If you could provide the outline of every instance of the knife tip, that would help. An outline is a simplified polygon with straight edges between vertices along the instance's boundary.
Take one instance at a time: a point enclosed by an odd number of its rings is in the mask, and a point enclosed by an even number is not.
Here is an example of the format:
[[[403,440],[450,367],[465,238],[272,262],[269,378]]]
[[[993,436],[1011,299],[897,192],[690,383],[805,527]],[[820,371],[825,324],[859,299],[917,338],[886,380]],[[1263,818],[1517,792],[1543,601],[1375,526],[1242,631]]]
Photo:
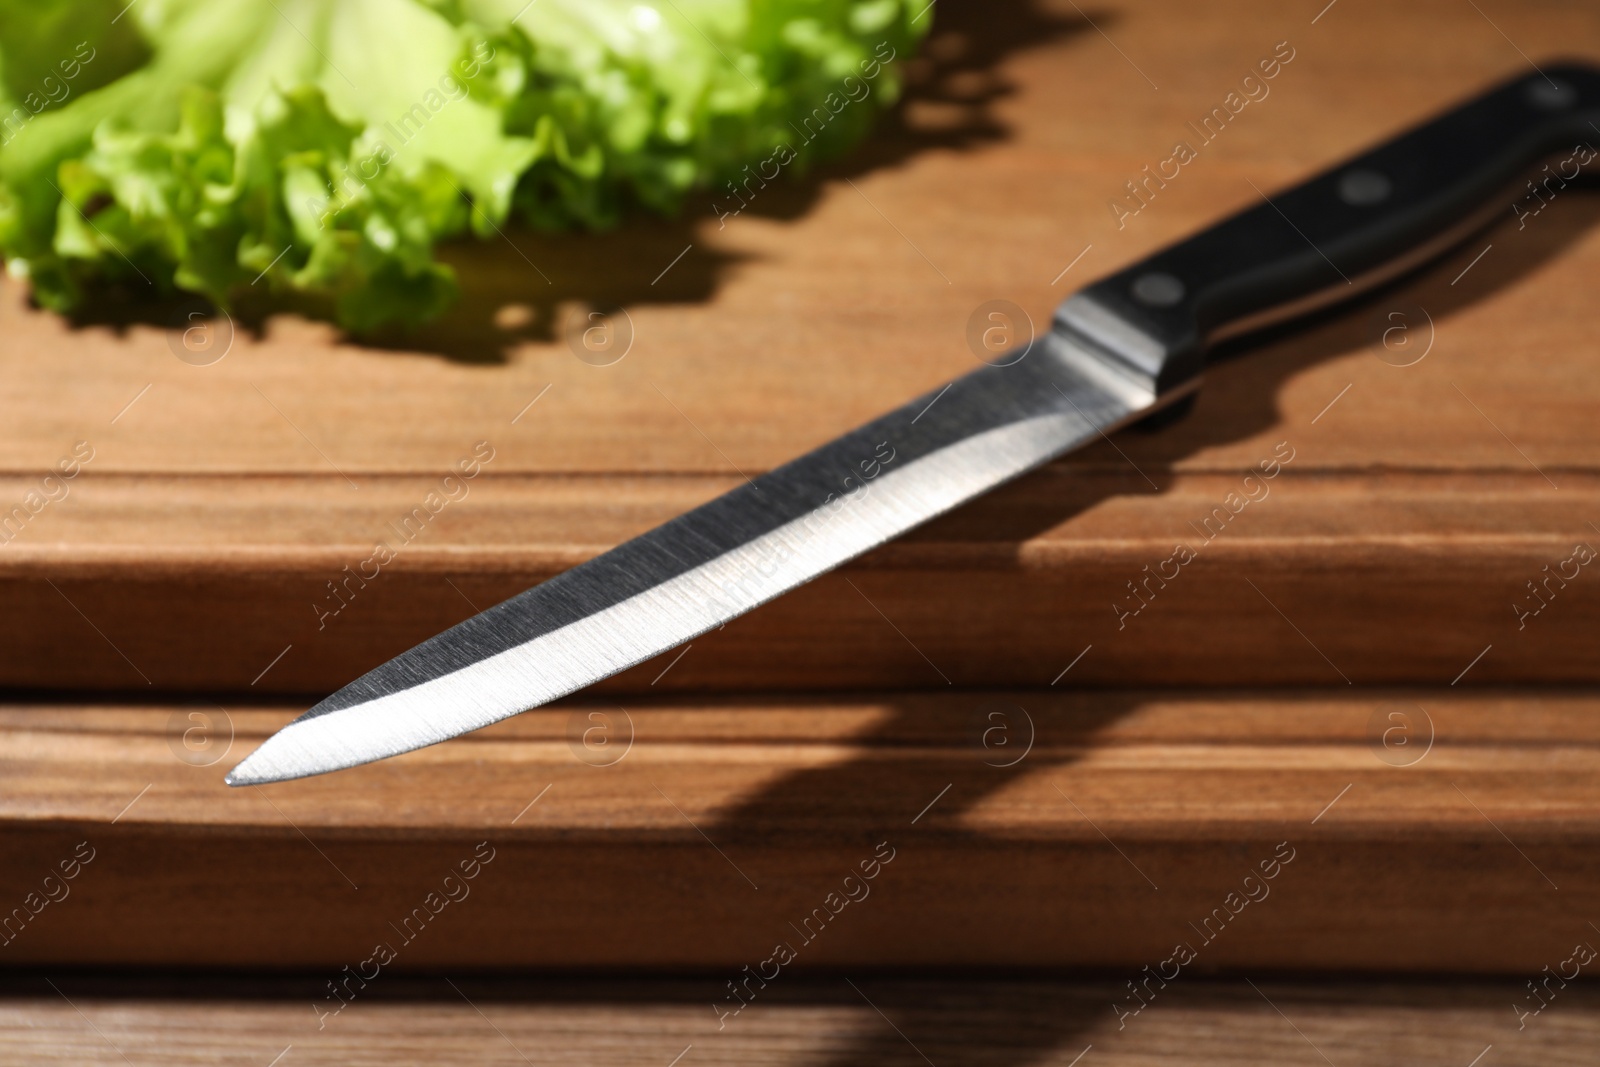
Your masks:
[[[235,788],[296,780],[345,769],[391,754],[387,752],[372,753],[343,742],[336,720],[318,716],[320,705],[281,728],[263,741],[224,776],[224,783]]]
[[[236,788],[284,781],[305,776],[309,771],[285,766],[281,751],[275,755],[273,749],[282,747],[277,743],[282,734],[271,736],[225,775],[224,781],[227,785]]]
[[[282,779],[269,775],[264,775],[253,772],[250,766],[254,759],[253,753],[227,773],[224,779],[225,784],[231,787],[239,787],[262,784]]]

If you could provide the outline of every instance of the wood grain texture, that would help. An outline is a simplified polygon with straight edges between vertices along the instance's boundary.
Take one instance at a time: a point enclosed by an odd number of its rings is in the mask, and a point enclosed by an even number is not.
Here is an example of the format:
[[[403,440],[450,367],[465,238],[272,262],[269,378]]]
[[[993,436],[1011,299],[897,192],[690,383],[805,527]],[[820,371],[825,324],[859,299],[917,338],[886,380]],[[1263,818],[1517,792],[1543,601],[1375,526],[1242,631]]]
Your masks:
[[[1373,1067],[1461,1067],[1474,1061],[1586,1066],[1600,1037],[1600,1005],[1592,990],[1573,984],[1519,1031],[1511,1005],[1525,992],[1517,982],[1318,982],[1258,976],[1247,982],[1187,978],[1171,984],[1121,1028],[1110,1006],[1122,990],[1120,979],[1108,976],[1064,982],[1010,978],[943,981],[847,976],[773,983],[752,1006],[719,1030],[711,1006],[721,984],[712,979],[667,981],[383,976],[319,1031],[313,1010],[325,978],[230,980],[56,974],[15,977],[0,998],[0,1065],[265,1064],[281,1054],[285,1065],[524,1065],[529,1062],[590,1067],[661,1067],[670,1063],[794,1067],[1066,1067],[1097,1062],[1122,1067],[1168,1067],[1266,1062],[1289,1065],[1364,1064]]]
[[[1066,291],[1256,199],[1412,122],[1550,53],[1600,52],[1600,14],[1564,3],[1528,3],[1496,24],[1456,0],[1397,5],[1345,0],[1313,24],[1322,3],[1181,5],[1133,0],[1084,15],[1058,0],[995,4],[944,4],[904,105],[850,161],[762,191],[741,215],[719,221],[709,200],[675,222],[636,221],[609,235],[530,236],[450,249],[466,292],[451,318],[414,336],[361,346],[293,316],[240,313],[226,357],[202,368],[174,357],[185,321],[169,310],[107,305],[76,325],[29,307],[15,283],[0,295],[0,514],[7,514],[79,440],[95,452],[67,495],[27,518],[0,554],[0,686],[325,692],[471,612],[558,572],[975,365],[963,338],[979,303],[1009,298],[1041,326]],[[663,678],[661,660],[613,680],[612,690],[1045,685],[1091,643],[1072,676],[1078,684],[1446,684],[1473,663],[1462,684],[1600,680],[1592,645],[1600,610],[1587,570],[1522,630],[1512,605],[1600,522],[1591,280],[1600,261],[1596,199],[1575,186],[1522,225],[1513,217],[1398,289],[1213,369],[1193,416],[1156,434],[1122,433],[851,566],[850,581],[828,577],[701,642]],[[1257,101],[1121,228],[1108,204],[1282,40],[1296,53]],[[1296,451],[1292,465],[1125,628],[1113,606],[1182,540],[1283,440]],[[495,449],[483,473],[332,617],[328,586],[371,555],[478,440]],[[586,308],[623,306],[635,336],[625,359],[601,368],[576,359],[565,338]],[[1407,368],[1382,361],[1374,337],[1400,308],[1427,357]]]
[[[2,951],[11,963],[342,968],[392,942],[397,970],[449,967],[701,968],[733,975],[790,941],[798,957],[789,969],[955,966],[1105,967],[1137,971],[1191,942],[1197,970],[1298,968],[1534,973],[1589,933],[1600,878],[1600,693],[1433,690],[1325,692],[1267,691],[1220,694],[1014,692],[571,705],[532,712],[456,742],[331,776],[247,790],[223,790],[227,739],[242,752],[290,716],[285,708],[8,706],[0,718],[0,905],[19,908],[84,841],[94,853],[60,899],[13,923]],[[413,928],[407,917],[480,849],[492,854],[462,897]],[[828,903],[864,861],[888,854],[860,901]],[[1288,856],[1253,904],[1228,903],[1273,856]]]

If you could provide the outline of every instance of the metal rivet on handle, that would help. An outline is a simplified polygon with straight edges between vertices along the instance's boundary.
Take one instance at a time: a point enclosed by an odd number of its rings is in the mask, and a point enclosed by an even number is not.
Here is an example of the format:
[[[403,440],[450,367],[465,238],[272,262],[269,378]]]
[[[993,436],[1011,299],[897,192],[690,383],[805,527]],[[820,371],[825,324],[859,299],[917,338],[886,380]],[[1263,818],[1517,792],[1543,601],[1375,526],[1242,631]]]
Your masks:
[[[1178,304],[1183,298],[1186,291],[1184,285],[1177,277],[1165,272],[1150,272],[1141,275],[1132,282],[1131,292],[1135,299],[1148,306],[1161,307],[1168,307]]]
[[[1538,109],[1546,111],[1561,111],[1572,107],[1577,101],[1577,92],[1574,87],[1560,80],[1540,76],[1528,83],[1524,90],[1524,96],[1527,102]]]
[[[1388,198],[1392,190],[1392,183],[1384,174],[1371,169],[1357,168],[1345,172],[1340,178],[1338,184],[1338,195],[1344,203],[1354,206],[1368,206],[1380,203]]]

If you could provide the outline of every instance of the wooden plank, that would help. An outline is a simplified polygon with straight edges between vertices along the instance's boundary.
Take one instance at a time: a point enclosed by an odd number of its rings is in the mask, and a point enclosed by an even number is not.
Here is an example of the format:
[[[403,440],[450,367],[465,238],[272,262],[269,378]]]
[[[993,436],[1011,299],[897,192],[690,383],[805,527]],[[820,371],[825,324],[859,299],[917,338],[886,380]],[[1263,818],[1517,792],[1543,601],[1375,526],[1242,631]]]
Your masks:
[[[1280,477],[1270,493],[1207,541],[1196,532],[1241,480],[1236,473],[1170,475],[1160,496],[1137,490],[1131,474],[1062,466],[1017,484],[727,626],[606,683],[610,690],[1048,685],[1070,664],[1077,685],[1398,683],[1412,680],[1481,682],[1594,681],[1600,666],[1591,649],[1600,619],[1600,583],[1569,561],[1570,584],[1549,576],[1580,546],[1600,543],[1576,517],[1600,513],[1600,477],[1565,474],[1558,494],[1532,474],[1331,473]],[[314,692],[332,689],[417,642],[733,484],[712,476],[610,480],[607,501],[566,480],[512,478],[478,485],[452,535],[408,547],[370,583],[352,575],[373,557],[373,546],[342,540],[354,525],[379,529],[425,491],[403,479],[368,482],[357,508],[328,480],[256,483],[240,530],[220,529],[206,517],[231,490],[224,481],[111,478],[83,486],[71,519],[124,532],[136,529],[152,493],[184,505],[161,514],[160,544],[13,546],[0,555],[10,630],[0,652],[0,674],[10,685]],[[265,546],[248,538],[275,527],[297,541]],[[1547,607],[1521,618],[1539,604],[1525,583],[1549,579]],[[1188,565],[1172,563],[1178,543],[1197,553]],[[564,541],[574,529],[599,543]]]
[[[738,969],[791,942],[799,969],[875,966],[1085,966],[1135,970],[1190,942],[1200,970],[1302,968],[1535,973],[1585,932],[1600,879],[1600,693],[1590,690],[1468,692],[1445,688],[1396,691],[1076,694],[1029,692],[591,703],[539,710],[447,745],[331,776],[235,792],[220,786],[225,768],[292,713],[282,707],[9,705],[0,718],[0,902],[21,907],[59,865],[92,850],[61,899],[13,921],[4,953],[15,964],[343,967],[390,943],[399,969],[496,966]],[[476,876],[430,916],[415,913],[464,861]]]
[[[864,976],[774,981],[747,1010],[719,1029],[710,1007],[721,991],[715,979],[659,981],[450,976],[419,979],[384,974],[320,1029],[310,1006],[325,996],[322,977],[186,980],[147,975],[67,976],[12,978],[0,1000],[0,1062],[33,1065],[270,1063],[357,1066],[419,1061],[437,1065],[574,1065],[658,1067],[667,1064],[850,1065],[983,1064],[995,1067],[1100,1063],[1123,1067],[1167,1067],[1265,1062],[1299,1065],[1359,1063],[1382,1067],[1464,1067],[1475,1059],[1577,1067],[1591,1063],[1600,1031],[1600,1000],[1583,984],[1554,990],[1548,1007],[1520,1030],[1510,1005],[1527,992],[1516,983],[1268,980],[1220,981],[1186,977],[1159,991],[1146,1009],[1120,1026],[1110,1005],[1125,991],[1119,978],[912,980]]]
[[[66,496],[29,515],[0,553],[0,686],[324,692],[471,611],[549,576],[974,365],[965,323],[980,302],[1005,297],[1042,325],[1063,293],[1257,197],[1412,121],[1527,64],[1470,4],[1340,5],[1311,25],[1315,4],[1265,11],[1237,0],[1195,11],[1155,0],[1122,3],[1093,31],[1069,2],[944,6],[904,107],[853,160],[761,194],[741,216],[720,221],[709,202],[673,222],[636,221],[609,235],[530,236],[454,250],[466,296],[449,321],[384,347],[358,345],[290,315],[238,323],[227,355],[207,367],[174,358],[184,319],[107,307],[76,327],[29,307],[15,284],[0,295],[0,514],[8,514],[80,440],[94,452]],[[1594,199],[1573,189],[1521,225],[1514,217],[1398,291],[1213,370],[1193,418],[1155,434],[1124,433],[859,563],[844,581],[827,578],[702,642],[656,686],[701,688],[1047,684],[1088,644],[1073,678],[1087,684],[1448,683],[1490,645],[1462,682],[1600,681],[1590,644],[1600,605],[1582,577],[1521,631],[1513,605],[1600,522],[1590,279],[1600,258]],[[1296,55],[1199,158],[1122,225],[1107,204],[1283,40]],[[1250,505],[1124,630],[1113,606],[1203,520],[1283,440],[1296,451],[1266,500]],[[479,440],[495,450],[483,473],[331,620],[327,584],[361,565]],[[1600,46],[1593,13],[1548,1],[1523,6],[1511,35],[1529,56]],[[599,367],[576,359],[561,330],[583,303],[628,308],[635,343],[621,362]],[[1433,330],[1433,348],[1414,366],[1373,342],[1389,313],[1408,309],[1411,339]],[[664,660],[617,679],[615,691],[648,691]]]

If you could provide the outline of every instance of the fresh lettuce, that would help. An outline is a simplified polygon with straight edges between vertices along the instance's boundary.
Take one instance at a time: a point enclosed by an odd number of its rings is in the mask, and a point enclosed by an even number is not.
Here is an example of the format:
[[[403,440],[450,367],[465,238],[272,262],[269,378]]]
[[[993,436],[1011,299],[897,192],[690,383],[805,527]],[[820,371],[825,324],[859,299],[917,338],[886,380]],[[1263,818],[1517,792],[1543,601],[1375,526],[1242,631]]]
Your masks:
[[[432,257],[435,242],[459,235],[494,236],[513,217],[538,228],[609,227],[633,206],[672,213],[692,189],[709,188],[730,196],[759,169],[763,180],[848,148],[899,90],[893,61],[908,56],[932,18],[922,0],[136,0],[0,0],[0,242],[10,274],[30,279],[37,302],[71,312],[108,285],[198,292],[223,307],[255,285],[321,309],[353,332],[430,319],[454,297],[454,275]]]

